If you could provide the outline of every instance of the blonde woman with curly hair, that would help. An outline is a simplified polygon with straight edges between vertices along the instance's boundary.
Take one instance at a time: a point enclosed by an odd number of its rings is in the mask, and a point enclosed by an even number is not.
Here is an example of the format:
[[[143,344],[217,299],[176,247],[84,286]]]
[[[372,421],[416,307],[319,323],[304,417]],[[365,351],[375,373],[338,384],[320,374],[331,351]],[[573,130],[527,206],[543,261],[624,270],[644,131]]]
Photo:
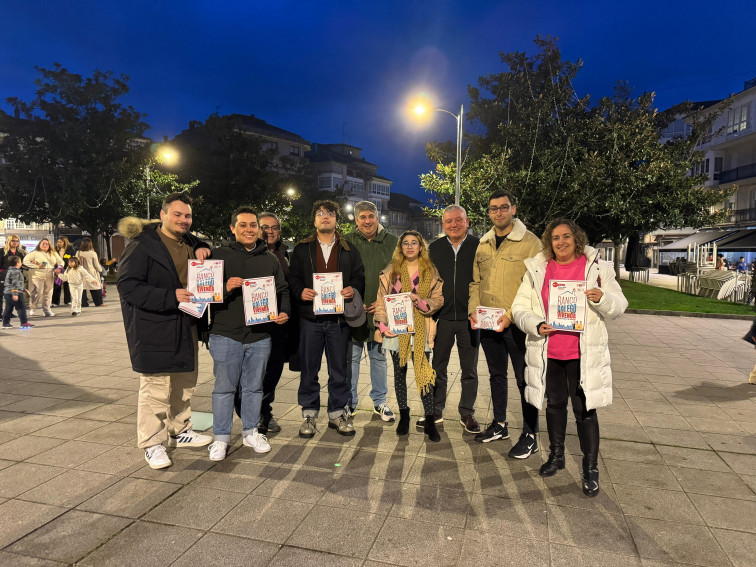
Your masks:
[[[29,315],[33,315],[41,301],[45,317],[54,316],[51,307],[55,275],[61,271],[64,263],[47,238],[42,238],[33,251],[26,255],[22,264],[31,271],[29,282],[31,299],[30,304]]]
[[[429,256],[426,243],[420,233],[410,230],[402,234],[394,251],[391,263],[379,274],[379,288],[374,319],[376,324],[376,341],[383,343],[383,349],[391,353],[394,370],[395,391],[400,412],[400,418],[396,431],[399,436],[409,434],[410,412],[408,404],[406,378],[409,359],[413,361],[416,385],[423,404],[425,418],[425,433],[431,441],[437,442],[441,439],[435,425],[433,388],[436,375],[429,361],[429,354],[432,348],[437,325],[431,316],[443,306],[443,282]],[[385,295],[409,292],[413,305],[415,328],[414,334],[403,334],[398,336],[389,330],[384,302]]]

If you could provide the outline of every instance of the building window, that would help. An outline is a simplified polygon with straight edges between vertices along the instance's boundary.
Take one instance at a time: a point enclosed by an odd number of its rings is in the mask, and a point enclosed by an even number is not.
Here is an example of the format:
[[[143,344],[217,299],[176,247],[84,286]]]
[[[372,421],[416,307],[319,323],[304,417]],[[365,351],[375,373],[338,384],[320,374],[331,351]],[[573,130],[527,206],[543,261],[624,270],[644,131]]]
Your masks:
[[[318,177],[318,189],[324,189],[333,190],[343,182],[341,176],[329,174],[325,174]]]
[[[691,132],[691,125],[682,120],[683,119],[678,119],[670,123],[667,127],[662,133],[662,137],[667,138],[672,138],[681,137],[686,138]]]
[[[289,146],[289,155],[294,156],[300,156],[300,148],[297,146]]]
[[[263,149],[267,151],[269,150],[273,150],[277,151],[278,149],[278,142],[272,141],[268,141],[263,144]]]
[[[723,157],[715,157],[714,160],[714,172],[713,179],[715,180],[719,180],[723,165]]]
[[[382,183],[372,182],[371,186],[371,190],[374,195],[390,196],[390,186],[386,184]]]
[[[742,106],[728,110],[728,121],[726,130],[727,134],[735,133],[746,130],[748,128],[749,114],[749,105],[747,104],[742,105]]]

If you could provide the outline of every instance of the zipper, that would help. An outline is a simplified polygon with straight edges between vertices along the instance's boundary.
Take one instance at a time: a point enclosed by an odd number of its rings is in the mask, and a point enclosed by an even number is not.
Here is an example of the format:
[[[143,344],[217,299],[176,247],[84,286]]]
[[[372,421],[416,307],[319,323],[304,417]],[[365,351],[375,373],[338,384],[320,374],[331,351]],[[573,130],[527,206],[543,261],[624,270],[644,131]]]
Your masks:
[[[454,260],[453,283],[453,315],[456,319],[457,316],[456,307],[456,284],[457,262],[457,257],[459,250],[454,255]],[[454,252],[454,250],[451,251]]]
[[[545,379],[547,367],[547,358],[546,351],[548,340],[548,334],[544,340],[541,355],[543,364],[542,369],[541,382],[544,393],[545,391]],[[537,298],[541,301],[540,295],[537,291],[535,285],[536,278],[533,276],[531,285]],[[534,272],[538,273],[537,268],[534,268]],[[546,307],[544,305],[544,312],[546,311]]]

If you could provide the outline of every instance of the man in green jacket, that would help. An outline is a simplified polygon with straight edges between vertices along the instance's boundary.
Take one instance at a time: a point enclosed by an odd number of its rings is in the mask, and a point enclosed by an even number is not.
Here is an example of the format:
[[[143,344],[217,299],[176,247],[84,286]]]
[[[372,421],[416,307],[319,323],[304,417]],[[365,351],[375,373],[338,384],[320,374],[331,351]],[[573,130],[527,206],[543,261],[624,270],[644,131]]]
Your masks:
[[[369,201],[362,201],[354,204],[354,212],[357,229],[346,235],[345,239],[359,250],[365,269],[365,292],[363,300],[367,314],[366,321],[361,327],[352,329],[352,334],[347,371],[351,386],[351,394],[349,409],[353,414],[358,402],[358,383],[360,371],[360,363],[365,346],[370,360],[371,391],[370,395],[375,413],[379,415],[384,422],[395,422],[395,417],[385,400],[388,390],[387,373],[387,362],[380,343],[375,341],[375,326],[373,320],[379,284],[378,274],[389,264],[399,239],[387,231],[379,222],[378,210],[375,204]]]

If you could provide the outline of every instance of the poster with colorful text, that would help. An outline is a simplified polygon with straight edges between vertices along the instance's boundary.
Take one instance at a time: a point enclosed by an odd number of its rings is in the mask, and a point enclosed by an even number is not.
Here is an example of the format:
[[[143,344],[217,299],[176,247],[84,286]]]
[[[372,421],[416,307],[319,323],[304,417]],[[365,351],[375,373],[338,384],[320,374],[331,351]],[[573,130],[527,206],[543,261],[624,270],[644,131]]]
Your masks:
[[[313,311],[315,315],[325,315],[342,314],[344,309],[344,299],[341,293],[343,286],[342,272],[336,272],[332,273],[313,273],[313,288],[316,294],[313,303]]]
[[[223,260],[207,260],[203,261],[195,260],[189,260],[188,265],[187,288],[193,295],[191,299],[192,303],[223,303]]]
[[[587,282],[583,280],[549,280],[549,299],[547,324],[559,330],[583,332],[585,323],[586,309],[586,298]]]
[[[506,310],[502,308],[495,308],[480,306],[476,306],[476,314],[477,324],[473,328],[484,330],[498,330],[500,326],[499,319],[505,314]]]
[[[266,323],[274,320],[278,317],[277,308],[277,302],[275,282],[275,278],[271,276],[269,277],[244,279],[242,287],[245,321],[246,326]]]
[[[395,334],[410,334],[414,333],[414,315],[413,304],[409,293],[398,293],[384,296],[384,304],[386,309],[388,326],[391,332]]]

